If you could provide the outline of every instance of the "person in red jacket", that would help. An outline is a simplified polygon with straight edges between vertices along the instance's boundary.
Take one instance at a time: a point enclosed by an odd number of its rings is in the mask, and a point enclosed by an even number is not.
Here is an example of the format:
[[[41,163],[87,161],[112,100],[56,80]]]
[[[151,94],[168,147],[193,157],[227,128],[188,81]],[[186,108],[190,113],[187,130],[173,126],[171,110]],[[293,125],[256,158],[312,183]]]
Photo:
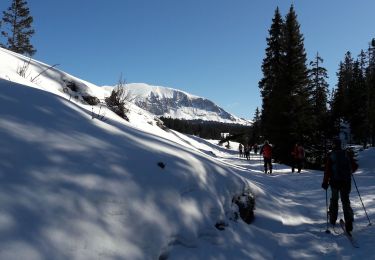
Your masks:
[[[292,171],[292,173],[294,173],[296,167],[298,169],[298,173],[300,173],[304,162],[305,155],[305,151],[303,147],[300,143],[296,143],[291,154],[292,154],[293,158]]]
[[[269,143],[268,140],[265,140],[264,144],[261,149],[260,152],[260,154],[263,154],[264,164],[264,171],[266,174],[269,168],[270,175],[272,172],[272,147]]]
[[[321,187],[327,191],[329,185],[331,188],[331,196],[329,208],[329,216],[331,225],[335,225],[338,214],[338,201],[340,196],[341,199],[344,215],[346,231],[351,232],[353,228],[352,224],[354,219],[353,211],[350,205],[350,200],[349,195],[351,191],[351,175],[357,170],[358,166],[352,155],[348,151],[341,149],[341,140],[336,138],[333,142],[332,151],[327,155],[323,181]]]

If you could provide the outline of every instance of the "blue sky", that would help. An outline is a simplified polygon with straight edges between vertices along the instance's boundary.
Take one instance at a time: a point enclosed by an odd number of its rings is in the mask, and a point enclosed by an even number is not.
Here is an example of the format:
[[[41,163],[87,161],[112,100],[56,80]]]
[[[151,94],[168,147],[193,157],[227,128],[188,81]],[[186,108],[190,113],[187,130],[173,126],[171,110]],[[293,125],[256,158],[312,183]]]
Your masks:
[[[261,107],[261,100],[257,82],[262,78],[261,65],[266,46],[266,39],[275,9],[278,5],[284,17],[292,4],[294,4],[305,40],[305,48],[310,61],[318,51],[324,60],[324,65],[328,70],[331,88],[335,83],[338,64],[348,49],[356,56],[361,49],[366,49],[370,40],[375,37],[373,13],[375,9],[375,1],[371,0],[354,1],[350,0],[279,1],[273,0],[99,0],[69,0],[59,1],[29,0],[28,5],[33,16],[36,33],[31,40],[37,50],[34,58],[49,64],[60,64],[58,68],[78,77],[98,85],[115,85],[122,72],[128,83],[139,82],[175,88],[210,99],[229,112],[241,117],[252,119],[256,107]],[[0,1],[0,11],[6,10],[12,0]]]

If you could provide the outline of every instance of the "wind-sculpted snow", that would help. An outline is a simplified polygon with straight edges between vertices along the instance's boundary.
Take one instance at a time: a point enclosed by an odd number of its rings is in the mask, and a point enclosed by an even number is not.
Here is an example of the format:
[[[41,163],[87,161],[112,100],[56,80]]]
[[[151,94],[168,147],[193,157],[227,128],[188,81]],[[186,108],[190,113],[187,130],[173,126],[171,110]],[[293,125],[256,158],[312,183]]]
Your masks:
[[[167,248],[173,236],[189,244],[197,244],[201,233],[207,233],[216,238],[219,232],[214,226],[218,220],[227,221],[232,196],[244,188],[244,182],[227,168],[216,163],[207,156],[156,135],[151,135],[126,125],[110,121],[106,122],[91,119],[90,113],[62,98],[50,93],[0,80],[0,204],[0,259],[125,259],[157,259]],[[160,160],[166,164],[165,170],[156,165]]]

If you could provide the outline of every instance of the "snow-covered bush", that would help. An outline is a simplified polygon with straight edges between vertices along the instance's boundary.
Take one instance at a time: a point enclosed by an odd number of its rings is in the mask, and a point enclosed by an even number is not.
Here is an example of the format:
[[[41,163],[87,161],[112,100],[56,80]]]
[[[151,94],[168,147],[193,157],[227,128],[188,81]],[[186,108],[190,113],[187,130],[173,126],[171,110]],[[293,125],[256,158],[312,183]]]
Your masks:
[[[233,196],[232,203],[237,206],[235,210],[233,218],[236,220],[238,219],[238,214],[245,223],[250,224],[253,220],[254,218],[255,200],[254,196],[248,191],[245,191],[240,195]]]

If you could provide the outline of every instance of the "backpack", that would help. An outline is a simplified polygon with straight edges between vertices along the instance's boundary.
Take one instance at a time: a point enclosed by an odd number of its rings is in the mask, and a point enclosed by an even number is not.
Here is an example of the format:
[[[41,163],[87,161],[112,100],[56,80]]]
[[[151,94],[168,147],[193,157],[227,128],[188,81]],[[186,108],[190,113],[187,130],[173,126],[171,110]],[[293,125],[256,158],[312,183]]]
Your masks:
[[[266,158],[271,158],[272,156],[272,149],[270,145],[269,144],[265,144],[262,149],[263,156]]]
[[[331,152],[330,157],[332,164],[332,168],[331,166],[332,172],[332,179],[338,181],[350,181],[352,172],[351,162],[350,158],[348,154],[345,150],[337,150]]]

